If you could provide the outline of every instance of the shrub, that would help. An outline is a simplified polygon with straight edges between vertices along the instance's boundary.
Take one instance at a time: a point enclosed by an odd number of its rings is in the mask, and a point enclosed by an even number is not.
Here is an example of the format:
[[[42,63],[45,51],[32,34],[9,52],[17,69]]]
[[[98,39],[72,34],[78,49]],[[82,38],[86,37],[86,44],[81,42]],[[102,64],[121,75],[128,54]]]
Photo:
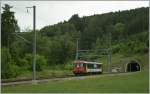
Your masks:
[[[11,55],[9,52],[9,49],[7,48],[2,48],[2,58],[1,62],[2,60],[1,65],[2,65],[1,69],[1,73],[2,79],[12,78],[18,76],[20,73],[20,69],[16,64],[15,66],[15,62],[12,60]]]
[[[44,57],[44,56],[37,55],[37,60],[36,67],[37,71],[41,71],[46,67],[47,63],[47,61]]]
[[[73,61],[71,59],[66,65],[65,63],[64,69],[67,70],[72,70],[74,65],[73,66]]]
[[[30,72],[33,68],[32,69],[33,65],[33,58],[32,54],[26,54],[24,58],[19,61],[21,62],[20,65],[24,70],[30,70]],[[36,55],[36,69],[37,71],[41,71],[46,67],[47,63],[47,61],[44,56]]]
[[[13,64],[9,64],[5,67],[6,69],[2,71],[2,79],[12,78],[16,77],[21,73],[20,68],[16,65]]]

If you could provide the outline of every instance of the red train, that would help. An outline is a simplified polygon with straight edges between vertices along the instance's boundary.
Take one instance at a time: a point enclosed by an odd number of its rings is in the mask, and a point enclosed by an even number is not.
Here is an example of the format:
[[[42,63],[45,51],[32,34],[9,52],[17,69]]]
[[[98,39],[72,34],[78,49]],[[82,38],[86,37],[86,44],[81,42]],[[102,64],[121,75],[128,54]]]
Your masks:
[[[103,72],[102,63],[93,62],[89,62],[80,60],[76,60],[74,63],[74,66],[73,73],[76,75],[91,74],[103,73],[101,72]]]

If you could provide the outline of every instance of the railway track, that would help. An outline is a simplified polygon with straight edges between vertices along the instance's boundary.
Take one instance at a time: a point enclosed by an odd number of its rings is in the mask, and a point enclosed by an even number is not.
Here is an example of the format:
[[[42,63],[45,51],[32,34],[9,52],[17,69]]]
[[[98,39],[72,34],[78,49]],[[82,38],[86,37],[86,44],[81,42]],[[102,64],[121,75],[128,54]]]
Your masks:
[[[36,82],[35,80],[34,82],[31,78],[27,79],[23,79],[9,80],[2,80],[2,81],[1,85],[4,86],[11,86],[25,84],[29,84],[34,83],[32,84],[41,83],[47,82],[51,80],[52,80],[56,81],[68,79],[83,79],[88,77],[89,79],[91,77],[110,76],[118,75],[131,74],[136,72],[131,72],[129,73],[108,73],[98,74],[100,75],[97,74],[93,75],[79,76],[74,76],[73,74],[61,76],[55,77],[49,77],[37,78]]]
[[[47,79],[51,79],[60,78],[73,77],[74,75],[73,74],[70,74],[66,75],[59,76],[55,76],[51,77],[53,76],[42,77],[38,77],[37,80]],[[27,81],[31,81],[33,79],[31,78],[23,78],[21,79],[15,79],[11,80],[13,79],[7,80],[9,79],[4,80],[6,79],[0,81],[3,83],[5,83],[16,82]]]
[[[1,80],[1,85],[3,86],[16,85],[30,83],[35,82],[31,79],[33,78],[25,78],[23,79],[15,79],[11,80],[13,79],[7,80]],[[68,74],[70,75],[56,76],[51,77],[53,76],[45,77],[40,77],[36,79],[36,83],[37,81],[38,83],[42,81],[47,81],[51,79],[51,80],[55,80],[56,78],[59,79],[63,78],[74,77],[74,75],[72,74]]]

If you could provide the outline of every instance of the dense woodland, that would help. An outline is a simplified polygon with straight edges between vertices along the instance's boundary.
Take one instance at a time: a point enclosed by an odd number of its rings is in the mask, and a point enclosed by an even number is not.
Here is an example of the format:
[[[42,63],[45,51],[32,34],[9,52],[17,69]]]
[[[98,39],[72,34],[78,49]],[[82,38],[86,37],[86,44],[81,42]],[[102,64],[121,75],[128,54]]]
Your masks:
[[[148,37],[149,11],[149,7],[133,9],[124,11],[111,12],[103,14],[96,14],[89,16],[79,17],[78,14],[74,14],[68,21],[60,22],[57,24],[46,26],[39,30],[36,30],[37,34],[37,65],[36,67],[37,71],[41,71],[46,68],[50,68],[60,65],[64,66],[69,63],[71,64],[75,58],[76,52],[76,44],[77,38],[79,41],[79,49],[90,50],[94,50],[89,54],[97,54],[97,49],[108,49],[110,46],[110,39],[111,43],[112,54],[122,54],[125,56],[130,56],[136,54],[141,54],[148,53],[149,40]],[[33,47],[32,43],[33,39],[33,34],[32,30],[26,30],[26,32],[21,32],[17,23],[17,19],[15,19],[14,12],[10,10],[12,7],[8,5],[3,6],[3,11],[1,15],[2,19],[2,34],[1,41],[2,45],[1,52],[2,53],[1,57],[2,61],[1,62],[2,66],[1,71],[3,79],[15,77],[25,72],[32,71],[32,53]],[[21,36],[29,41],[26,41],[16,36],[18,35]],[[83,57],[87,57],[85,53]],[[64,68],[66,67],[62,67],[62,69]]]

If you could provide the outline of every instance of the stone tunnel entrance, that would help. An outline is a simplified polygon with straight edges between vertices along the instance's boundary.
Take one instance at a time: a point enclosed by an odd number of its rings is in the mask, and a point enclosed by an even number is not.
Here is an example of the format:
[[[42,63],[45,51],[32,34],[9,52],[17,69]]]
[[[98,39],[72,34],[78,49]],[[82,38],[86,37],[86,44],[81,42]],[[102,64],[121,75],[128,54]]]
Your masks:
[[[131,72],[140,71],[141,69],[141,67],[139,63],[135,61],[132,61],[128,63],[126,69],[127,72]]]

